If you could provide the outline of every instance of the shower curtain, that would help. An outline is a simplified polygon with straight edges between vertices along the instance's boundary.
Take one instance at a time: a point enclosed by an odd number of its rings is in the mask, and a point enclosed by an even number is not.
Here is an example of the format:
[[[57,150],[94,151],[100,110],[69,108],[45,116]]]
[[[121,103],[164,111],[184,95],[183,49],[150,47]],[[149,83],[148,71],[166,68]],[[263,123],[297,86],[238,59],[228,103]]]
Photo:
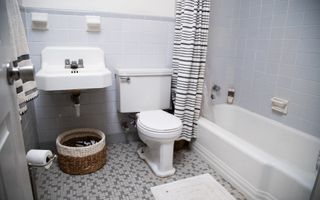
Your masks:
[[[190,141],[191,139],[196,137],[195,131],[197,126],[197,121],[200,115],[201,102],[202,98],[202,94],[206,61],[206,57],[208,38],[210,6],[210,0],[177,0],[176,11],[176,18],[174,42],[173,57],[172,97],[174,108],[174,115],[181,119],[183,124],[182,133],[179,139]]]
[[[12,59],[12,65],[15,67],[33,66],[29,54],[29,50],[25,31],[21,16],[20,9],[19,5],[17,0],[6,0],[6,4],[8,15],[10,36],[13,49],[12,55],[15,55]],[[27,110],[27,103],[38,96],[38,92],[37,90],[35,81],[31,81],[23,82],[20,78],[14,81],[14,85],[16,89],[17,99],[17,108],[20,115],[23,115]]]

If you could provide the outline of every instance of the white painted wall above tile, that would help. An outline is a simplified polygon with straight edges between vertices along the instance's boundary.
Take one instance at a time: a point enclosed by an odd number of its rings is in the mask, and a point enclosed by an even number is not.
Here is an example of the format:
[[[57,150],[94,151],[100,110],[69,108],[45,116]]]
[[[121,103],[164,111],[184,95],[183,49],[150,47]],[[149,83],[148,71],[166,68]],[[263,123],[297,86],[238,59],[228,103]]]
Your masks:
[[[88,11],[93,12],[97,11],[101,12],[116,13],[122,14],[137,15],[158,16],[163,17],[175,17],[175,0],[121,0],[65,0],[61,1],[53,0],[22,0],[22,6],[28,8],[55,9],[67,10],[84,11]]]

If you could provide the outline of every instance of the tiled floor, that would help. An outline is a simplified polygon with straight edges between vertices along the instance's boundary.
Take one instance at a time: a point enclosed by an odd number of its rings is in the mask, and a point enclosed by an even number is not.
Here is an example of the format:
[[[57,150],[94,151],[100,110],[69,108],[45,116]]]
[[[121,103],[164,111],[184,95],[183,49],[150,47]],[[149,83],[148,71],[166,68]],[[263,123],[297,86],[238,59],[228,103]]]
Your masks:
[[[237,199],[242,200],[246,198],[227,182],[199,156],[194,151],[182,150],[176,153],[175,152],[174,165],[177,170],[175,175],[167,178],[160,178],[155,176],[146,164],[137,156],[136,151],[142,144],[138,142],[128,144],[114,144],[108,146],[108,160],[106,165],[100,170],[92,174],[79,176],[74,176],[66,174],[59,170],[58,166],[55,162],[50,170],[41,169],[37,169],[36,173],[36,181],[39,199],[44,200],[76,199],[77,200],[92,200],[99,199],[126,200],[153,199],[150,187],[154,186],[206,173],[210,173],[221,184]]]

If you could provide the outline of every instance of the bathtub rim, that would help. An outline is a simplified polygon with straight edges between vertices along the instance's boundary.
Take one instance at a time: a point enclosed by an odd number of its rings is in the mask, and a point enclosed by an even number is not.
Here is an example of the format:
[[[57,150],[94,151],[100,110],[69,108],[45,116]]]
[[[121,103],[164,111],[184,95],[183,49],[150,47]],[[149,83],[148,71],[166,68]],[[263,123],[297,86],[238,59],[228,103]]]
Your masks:
[[[234,104],[227,104],[223,103],[221,104],[215,104],[213,107],[213,109],[217,107],[227,107],[228,109],[232,108],[231,109],[241,110],[240,111],[253,116],[259,119],[264,120],[268,123],[273,124],[276,126],[278,126],[285,129],[298,135],[306,138],[310,140],[315,140],[320,146],[320,138],[308,133],[304,132],[300,130],[289,126],[283,123],[267,117],[261,115],[249,110]],[[200,120],[201,118],[208,119],[202,116],[198,119]]]

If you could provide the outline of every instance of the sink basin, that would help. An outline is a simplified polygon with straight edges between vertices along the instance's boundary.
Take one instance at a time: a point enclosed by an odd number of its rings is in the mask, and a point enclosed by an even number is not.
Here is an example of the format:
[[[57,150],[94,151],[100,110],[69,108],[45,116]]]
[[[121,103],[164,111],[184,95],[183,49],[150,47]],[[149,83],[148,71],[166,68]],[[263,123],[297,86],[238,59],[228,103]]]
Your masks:
[[[47,91],[64,90],[78,90],[87,89],[104,88],[112,85],[112,81],[111,72],[106,68],[105,61],[104,52],[100,48],[86,47],[47,47],[42,50],[41,55],[41,69],[36,74],[36,80],[38,89]],[[83,60],[83,65],[79,65],[79,68],[75,67],[66,67],[65,60],[67,59],[78,62],[79,58]]]

